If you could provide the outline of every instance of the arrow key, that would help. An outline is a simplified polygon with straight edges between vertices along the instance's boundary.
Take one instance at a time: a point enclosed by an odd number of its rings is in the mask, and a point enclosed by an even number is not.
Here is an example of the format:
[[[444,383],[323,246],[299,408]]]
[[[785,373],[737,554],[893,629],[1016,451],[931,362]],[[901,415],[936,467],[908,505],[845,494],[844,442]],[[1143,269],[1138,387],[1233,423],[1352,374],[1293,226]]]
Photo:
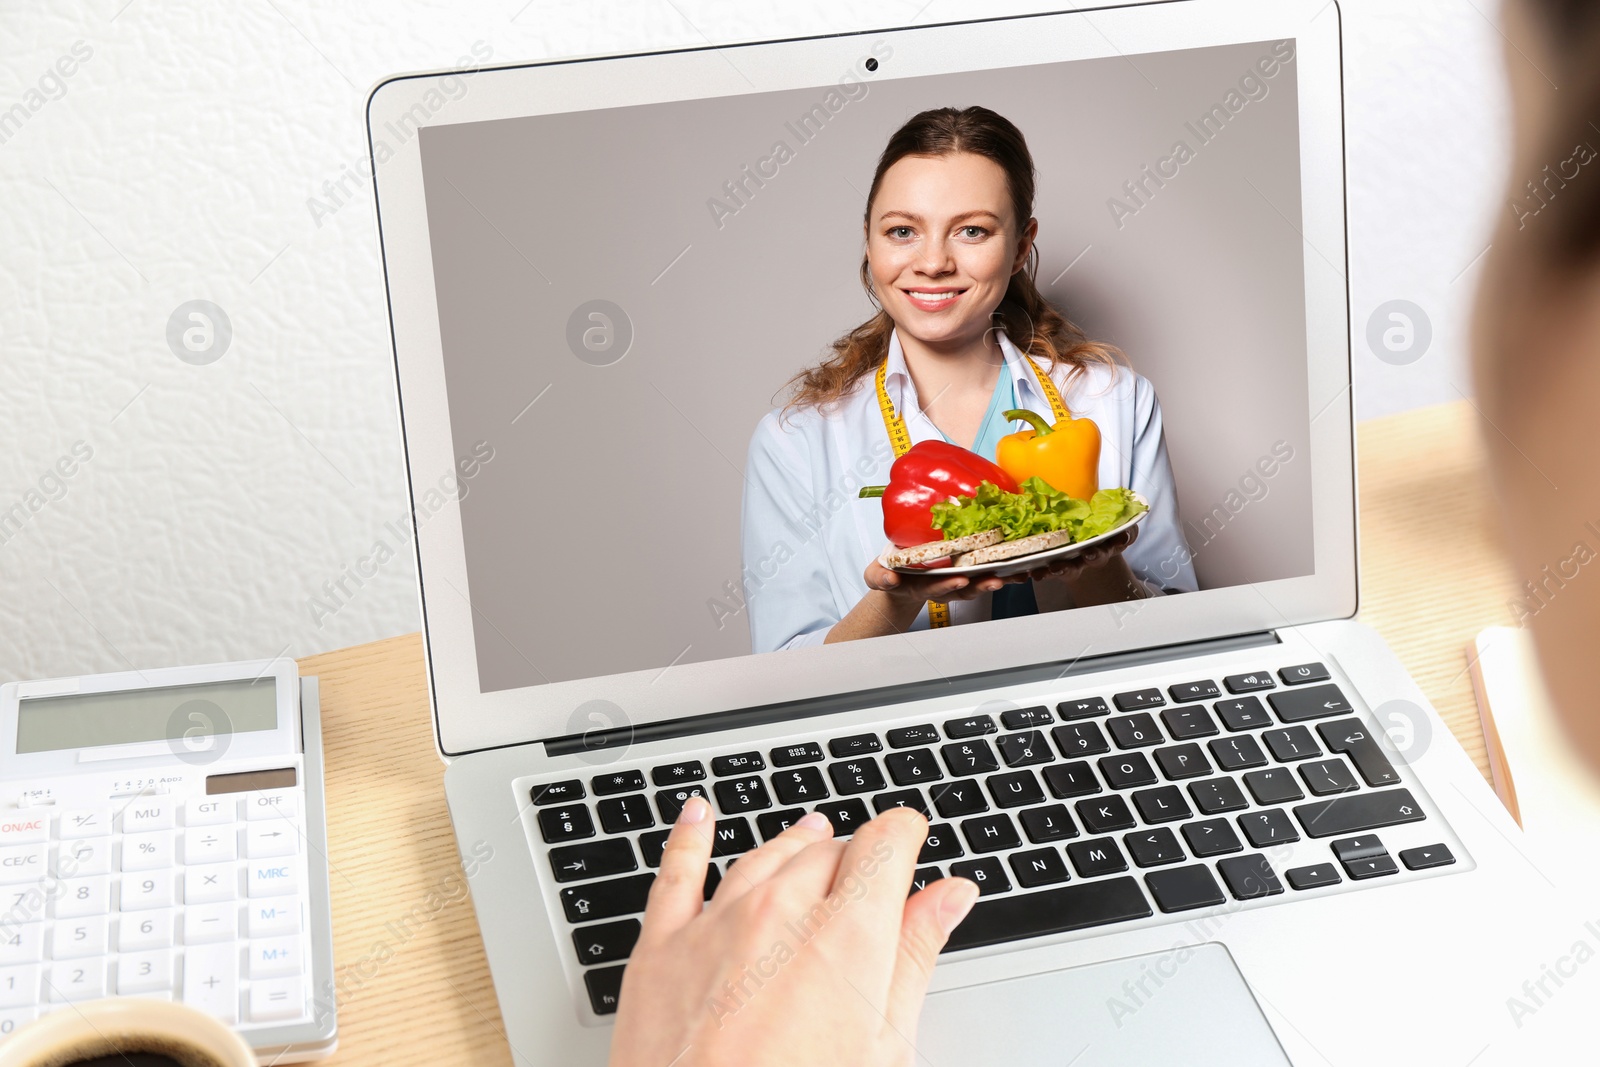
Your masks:
[[[293,856],[297,851],[299,834],[293,820],[275,820],[246,823],[246,857],[253,859]],[[216,857],[231,859],[233,830],[227,827],[217,828],[204,827],[185,831],[186,859],[190,864],[207,861],[196,858],[196,850],[225,848],[228,855]],[[217,846],[207,846],[208,838],[222,839],[227,843]]]
[[[1443,844],[1435,844],[1429,846],[1425,846],[1403,850],[1398,854],[1401,860],[1409,870],[1422,870],[1455,863],[1455,858],[1447,846]]]
[[[549,852],[549,858],[556,882],[566,882],[625,873],[636,870],[638,865],[631,843],[625,838],[609,838],[580,844],[553,848]]]

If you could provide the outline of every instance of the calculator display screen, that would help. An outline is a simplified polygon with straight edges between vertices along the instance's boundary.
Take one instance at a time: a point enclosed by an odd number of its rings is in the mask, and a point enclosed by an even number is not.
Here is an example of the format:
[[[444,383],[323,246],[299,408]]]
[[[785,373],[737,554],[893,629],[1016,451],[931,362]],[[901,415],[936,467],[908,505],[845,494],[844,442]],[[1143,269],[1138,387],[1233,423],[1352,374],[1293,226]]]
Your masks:
[[[276,683],[270,674],[256,680],[240,679],[169,687],[22,698],[18,706],[17,754],[54,751],[271,730],[278,726]]]

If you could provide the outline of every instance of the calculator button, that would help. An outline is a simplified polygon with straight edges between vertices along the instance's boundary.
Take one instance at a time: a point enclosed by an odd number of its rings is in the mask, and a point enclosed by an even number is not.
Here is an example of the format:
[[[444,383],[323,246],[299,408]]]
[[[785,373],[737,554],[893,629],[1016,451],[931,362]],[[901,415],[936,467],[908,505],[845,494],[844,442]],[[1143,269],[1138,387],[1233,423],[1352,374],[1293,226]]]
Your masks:
[[[0,883],[15,883],[39,881],[45,878],[49,848],[47,844],[21,845],[0,848]]]
[[[246,910],[248,937],[255,938],[298,933],[300,929],[300,907],[297,901],[276,901],[251,904]]]
[[[44,813],[26,815],[18,814],[8,814],[0,817],[0,844],[5,846],[27,844],[47,841],[49,837],[49,815]]]
[[[55,918],[69,918],[108,913],[110,909],[110,890],[111,880],[109,876],[103,875],[86,878],[59,881],[55,901]]]
[[[291,863],[253,863],[247,866],[247,890],[249,898],[257,898],[286,895],[299,892],[298,871]]]
[[[275,822],[247,823],[245,828],[246,854],[250,859],[273,858],[294,855],[297,851],[299,833],[294,825]]]
[[[118,950],[125,952],[167,947],[173,944],[173,913],[169,911],[153,911],[119,917],[118,925]]]
[[[89,839],[63,842],[57,850],[53,873],[62,878],[71,878],[111,873],[112,840]]]
[[[29,1007],[0,1010],[0,1040],[13,1033],[16,1029],[37,1018],[38,1012],[36,1008]]]
[[[237,804],[234,798],[220,799],[208,797],[188,800],[184,810],[184,826],[190,827],[222,825],[233,822],[237,813]]]
[[[191,868],[184,871],[183,903],[187,905],[213,903],[235,899],[237,895],[237,877],[235,868],[228,866],[209,866]]]
[[[201,865],[238,859],[237,832],[230,827],[224,828],[201,827],[187,831],[184,836],[184,863],[192,865]],[[252,832],[262,828],[262,824],[252,824],[247,829]],[[251,851],[252,858],[259,855]],[[263,857],[272,854],[262,852]]]
[[[182,1001],[230,1024],[238,1022],[238,979],[239,953],[236,946],[229,944],[197,947],[185,952]]]
[[[11,1008],[35,1005],[38,1001],[42,967],[36,964],[0,969],[0,1008]]]
[[[297,798],[296,793],[289,791],[274,791],[256,794],[246,794],[244,799],[246,819],[257,820],[281,818],[292,818],[298,815]],[[578,796],[582,795],[580,786]]]
[[[170,829],[174,826],[175,802],[169,799],[135,797],[123,808],[121,814],[121,829],[126,834],[149,831]]]
[[[33,962],[41,960],[43,947],[43,925],[39,923],[28,923],[7,926],[0,931],[0,967]]]
[[[152,870],[171,866],[174,858],[174,833],[169,830],[124,835],[122,845],[122,867],[123,872]]]
[[[120,995],[137,994],[170,990],[173,986],[173,954],[169,951],[154,951],[123,955],[116,962],[116,993]]]
[[[120,911],[127,912],[171,907],[174,903],[174,874],[168,871],[157,871],[140,875],[124,876],[121,880]]]
[[[109,808],[73,809],[65,810],[61,813],[57,829],[57,837],[66,840],[74,840],[99,837],[107,835],[112,831],[112,814]]]
[[[279,977],[298,974],[302,969],[302,957],[299,937],[287,936],[253,941],[248,952],[248,976],[252,979]]]
[[[91,916],[78,919],[59,921],[52,926],[52,937],[51,958],[57,960],[71,959],[104,955],[107,949],[108,918],[104,916]]]
[[[49,1000],[55,1002],[76,1002],[103,997],[106,993],[106,965],[103,959],[87,959],[78,962],[61,964],[52,967],[46,979]]]
[[[304,995],[301,980],[298,976],[252,982],[248,997],[248,1013],[250,1022],[265,1022],[296,1018],[303,1012]]]

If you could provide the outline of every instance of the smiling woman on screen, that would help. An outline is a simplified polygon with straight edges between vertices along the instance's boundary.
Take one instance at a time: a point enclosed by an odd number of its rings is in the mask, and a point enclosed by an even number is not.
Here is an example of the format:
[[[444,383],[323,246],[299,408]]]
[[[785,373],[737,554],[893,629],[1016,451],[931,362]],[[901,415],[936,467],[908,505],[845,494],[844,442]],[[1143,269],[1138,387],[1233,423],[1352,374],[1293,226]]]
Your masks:
[[[1183,534],[1155,389],[1112,347],[1092,341],[1045,301],[1035,284],[1034,166],[1024,138],[1013,123],[984,107],[928,110],[913,117],[892,136],[876,167],[865,213],[862,282],[879,313],[833,343],[832,357],[794,377],[790,402],[762,419],[750,442],[743,507],[742,545],[753,650],[760,652],[1196,590],[1197,583]],[[1147,520],[1074,558],[1009,578],[899,574],[877,563],[884,541],[883,502],[855,497],[859,485],[885,482],[894,457],[924,441],[946,441],[993,461],[999,439],[1027,425],[1005,417],[1015,409],[1094,420],[1102,436],[1098,485],[1130,488],[1149,503]]]

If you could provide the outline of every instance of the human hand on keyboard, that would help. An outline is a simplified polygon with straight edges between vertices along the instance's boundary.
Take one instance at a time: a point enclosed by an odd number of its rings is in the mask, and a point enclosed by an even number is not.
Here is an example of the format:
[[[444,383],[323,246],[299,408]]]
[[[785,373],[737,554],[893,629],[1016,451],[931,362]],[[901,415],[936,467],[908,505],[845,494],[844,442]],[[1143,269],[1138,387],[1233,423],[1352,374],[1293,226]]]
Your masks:
[[[928,823],[913,807],[894,807],[860,828],[849,841],[833,840],[827,819],[814,812],[732,865],[702,911],[702,889],[712,845],[710,807],[702,797],[689,799],[668,837],[635,949],[625,971],[610,1059],[611,1067],[653,1067],[732,1063],[844,1067],[912,1063],[916,1025],[931,972],[950,931],[966,916],[977,896],[977,885],[963,878],[945,878],[906,898]]]

